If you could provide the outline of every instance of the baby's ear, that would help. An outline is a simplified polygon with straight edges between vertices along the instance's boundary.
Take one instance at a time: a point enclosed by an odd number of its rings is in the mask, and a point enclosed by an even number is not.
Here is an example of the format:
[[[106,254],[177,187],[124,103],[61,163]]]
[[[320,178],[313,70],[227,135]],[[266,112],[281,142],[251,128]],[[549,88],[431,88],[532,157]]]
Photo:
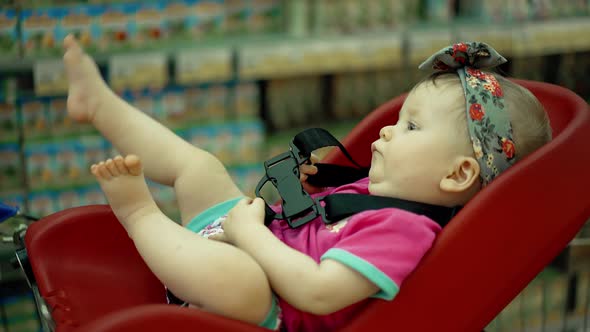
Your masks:
[[[466,156],[462,156],[455,159],[447,175],[440,181],[440,189],[446,192],[458,193],[467,191],[475,184],[479,181],[480,167],[475,158]]]

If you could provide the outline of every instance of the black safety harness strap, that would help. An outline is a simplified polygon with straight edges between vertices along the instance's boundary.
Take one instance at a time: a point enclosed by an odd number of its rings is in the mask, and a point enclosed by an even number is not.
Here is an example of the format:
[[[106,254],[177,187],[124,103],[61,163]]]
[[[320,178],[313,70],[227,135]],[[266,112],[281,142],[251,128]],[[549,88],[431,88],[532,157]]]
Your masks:
[[[314,165],[318,168],[318,172],[314,175],[309,175],[307,181],[310,184],[317,187],[335,187],[354,182],[368,176],[368,168],[358,168],[333,164],[317,163]]]
[[[458,208],[452,208],[422,203],[389,197],[358,194],[332,194],[318,199],[325,202],[325,214],[327,219],[332,222],[338,221],[365,210],[375,210],[385,208],[396,208],[413,212],[417,214],[426,216],[435,221],[443,228],[458,211]]]
[[[311,128],[298,133],[293,139],[293,144],[298,147],[301,154],[309,157],[313,151],[323,147],[332,146],[338,147],[341,151],[348,159],[350,162],[359,168],[364,168],[357,163],[356,163],[344,147],[333,135],[323,128]]]
[[[326,130],[321,128],[310,128],[299,133],[293,139],[293,144],[298,147],[301,154],[305,156],[311,156],[312,152],[320,148],[331,146],[338,147],[345,157],[356,167],[344,166],[332,164],[316,163],[315,165],[318,169],[318,174],[309,176],[307,182],[312,185],[319,187],[333,187],[351,183],[368,176],[369,167],[364,167],[358,164],[352,157],[341,143],[330,133]]]
[[[368,175],[369,167],[363,167],[356,163],[342,144],[327,131],[321,128],[311,128],[297,134],[289,145],[290,150],[264,162],[265,173],[255,190],[256,196],[262,197],[260,191],[267,182],[271,182],[276,188],[282,200],[282,207],[281,212],[277,213],[266,203],[266,213],[265,224],[269,224],[275,219],[283,219],[294,229],[320,216],[326,224],[336,222],[352,215],[363,211],[394,207],[427,216],[438,223],[441,227],[445,226],[461,207],[451,208],[380,196],[357,194],[333,194],[321,197],[312,198],[304,189],[299,179],[299,166],[309,161],[312,152],[320,148],[330,146],[338,147],[346,158],[356,167],[317,163],[318,173],[308,177],[308,184],[320,187],[332,187],[354,182]]]

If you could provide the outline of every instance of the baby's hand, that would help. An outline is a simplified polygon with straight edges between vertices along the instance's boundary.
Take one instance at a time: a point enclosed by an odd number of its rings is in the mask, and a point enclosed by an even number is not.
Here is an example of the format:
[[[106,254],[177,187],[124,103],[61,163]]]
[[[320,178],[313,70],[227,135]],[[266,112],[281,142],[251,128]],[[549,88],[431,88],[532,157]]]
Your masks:
[[[208,237],[208,239],[218,241],[227,243],[231,244],[231,243],[227,237],[224,232],[220,232],[222,233],[217,233],[212,235]]]
[[[312,194],[317,193],[322,191],[322,189],[312,185],[307,182],[309,175],[313,175],[317,174],[318,168],[314,165],[320,160],[316,155],[312,153],[309,161],[299,167],[300,175],[300,181],[304,189],[307,193]]]
[[[245,198],[239,201],[234,208],[230,210],[225,221],[221,224],[224,231],[223,236],[216,236],[212,239],[235,244],[237,237],[243,234],[243,229],[255,224],[264,225],[265,215],[265,204],[263,200],[257,197],[258,198]]]

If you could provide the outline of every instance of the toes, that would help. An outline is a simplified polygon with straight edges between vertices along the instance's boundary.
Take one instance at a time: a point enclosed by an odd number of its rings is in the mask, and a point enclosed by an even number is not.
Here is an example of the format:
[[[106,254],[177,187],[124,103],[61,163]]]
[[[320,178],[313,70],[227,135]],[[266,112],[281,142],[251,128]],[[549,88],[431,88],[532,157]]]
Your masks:
[[[90,170],[93,175],[97,177],[101,176],[100,175],[98,172],[98,166],[97,164],[93,164],[92,166],[91,164]]]
[[[79,61],[83,53],[75,38],[71,35],[68,35],[64,40],[64,46],[66,50],[63,57],[64,61],[68,64],[73,64]]]
[[[104,179],[112,179],[113,176],[111,174],[107,168],[105,164],[105,162],[100,162],[97,166],[97,171],[100,177]]]
[[[108,159],[107,161],[92,165],[90,169],[92,174],[97,178],[109,180],[116,177],[129,174],[137,176],[142,174],[142,165],[140,160],[136,155],[130,155],[124,158],[122,156],[118,156],[113,159]]]
[[[120,174],[127,174],[128,172],[127,168],[124,163],[124,159],[122,156],[118,155],[113,160],[115,166]]]
[[[130,174],[136,176],[141,175],[142,171],[142,165],[140,159],[135,155],[127,155],[124,160],[124,164],[129,171]]]
[[[71,50],[79,50],[80,48],[78,43],[76,39],[73,34],[68,34],[64,39],[63,44],[66,49]]]
[[[74,42],[74,36],[72,34],[68,34],[64,39],[63,43],[64,47],[69,48]]]
[[[120,173],[118,169],[115,164],[115,162],[111,159],[109,159],[105,162],[105,166],[112,176],[117,176],[123,174],[125,173]]]
[[[90,169],[92,174],[96,177],[100,179],[111,179],[112,177],[109,171],[107,170],[104,162],[101,162],[97,164],[93,164]]]

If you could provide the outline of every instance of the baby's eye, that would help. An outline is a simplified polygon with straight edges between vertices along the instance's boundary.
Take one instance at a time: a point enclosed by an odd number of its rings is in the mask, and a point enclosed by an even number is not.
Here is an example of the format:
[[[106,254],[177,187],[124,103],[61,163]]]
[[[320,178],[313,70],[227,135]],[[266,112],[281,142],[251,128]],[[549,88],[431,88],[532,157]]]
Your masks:
[[[413,131],[414,130],[418,129],[417,125],[416,124],[412,122],[408,122],[407,125],[407,130]]]

